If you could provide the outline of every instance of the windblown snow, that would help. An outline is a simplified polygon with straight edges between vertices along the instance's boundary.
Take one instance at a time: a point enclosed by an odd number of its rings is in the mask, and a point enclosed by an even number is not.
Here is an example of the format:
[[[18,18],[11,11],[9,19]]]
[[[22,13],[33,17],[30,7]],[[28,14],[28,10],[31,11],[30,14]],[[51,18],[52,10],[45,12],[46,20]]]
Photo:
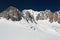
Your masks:
[[[21,21],[11,21],[11,19],[7,20],[4,18],[0,18],[0,40],[60,40],[60,24],[59,24],[56,22],[51,23],[47,21],[49,20],[40,20],[36,21],[37,23],[37,24],[29,22],[31,23],[28,23],[23,17]],[[29,11],[34,14],[32,15],[35,15],[35,18],[37,14],[35,13],[40,13],[36,11],[37,12],[33,13],[34,11],[30,10],[32,11],[28,10]],[[23,11],[25,14],[26,9],[25,11]]]

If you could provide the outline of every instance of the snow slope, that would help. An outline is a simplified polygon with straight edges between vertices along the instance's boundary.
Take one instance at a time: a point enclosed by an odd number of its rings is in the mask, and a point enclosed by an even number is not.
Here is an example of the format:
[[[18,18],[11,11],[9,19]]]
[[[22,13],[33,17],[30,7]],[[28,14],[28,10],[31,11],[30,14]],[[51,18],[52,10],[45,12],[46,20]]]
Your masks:
[[[0,21],[0,40],[60,40],[60,31],[59,33],[60,24],[56,23],[57,22],[52,23],[52,24],[47,21],[49,20],[40,20],[36,22],[39,24],[31,23],[27,23],[27,21],[26,20],[22,18],[22,20],[18,22],[16,21],[14,22],[10,20],[7,20],[3,18],[1,18]]]

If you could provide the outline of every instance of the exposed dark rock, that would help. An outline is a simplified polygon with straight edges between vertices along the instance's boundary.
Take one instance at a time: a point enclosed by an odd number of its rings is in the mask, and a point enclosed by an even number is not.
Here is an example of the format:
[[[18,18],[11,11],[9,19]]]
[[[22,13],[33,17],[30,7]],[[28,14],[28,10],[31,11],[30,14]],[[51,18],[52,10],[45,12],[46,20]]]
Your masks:
[[[22,14],[21,16],[22,13],[16,8],[12,6],[9,7],[5,10],[2,12],[2,17],[3,17],[9,20],[10,19],[14,21],[18,21],[22,19]]]
[[[60,25],[60,18],[58,18],[58,22]]]
[[[28,21],[26,22],[31,21],[32,23],[35,22],[36,23],[33,15],[30,15],[32,14],[28,11],[24,14],[26,14],[25,19]]]
[[[40,18],[40,14],[39,13],[36,17],[37,22]]]
[[[58,15],[59,14],[55,13],[53,15],[53,21],[55,21],[55,23],[58,19]]]

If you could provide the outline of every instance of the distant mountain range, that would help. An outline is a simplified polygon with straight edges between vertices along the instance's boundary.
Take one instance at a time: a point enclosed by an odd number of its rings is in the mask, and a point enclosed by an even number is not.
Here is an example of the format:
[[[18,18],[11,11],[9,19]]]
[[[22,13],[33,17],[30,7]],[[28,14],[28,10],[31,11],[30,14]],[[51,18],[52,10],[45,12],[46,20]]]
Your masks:
[[[21,11],[18,9],[12,6],[9,7],[5,10],[0,13],[0,17],[6,18],[7,20],[11,19],[13,21],[20,21],[23,17],[27,22],[31,21],[33,24],[33,22],[38,23],[35,21],[42,20],[48,20],[48,18],[50,23],[55,22],[56,22],[60,23],[60,11],[58,11],[54,12],[54,13],[49,10],[46,9],[45,11],[35,11],[31,9],[25,10],[27,9],[25,9]]]

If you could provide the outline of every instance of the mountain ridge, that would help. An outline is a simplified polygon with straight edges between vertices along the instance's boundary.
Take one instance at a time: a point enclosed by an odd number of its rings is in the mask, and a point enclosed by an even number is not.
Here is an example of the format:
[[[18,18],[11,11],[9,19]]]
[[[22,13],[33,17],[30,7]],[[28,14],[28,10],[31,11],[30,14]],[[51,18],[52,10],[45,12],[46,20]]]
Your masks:
[[[49,19],[50,24],[51,23],[55,21],[56,22],[60,23],[60,11],[58,11],[54,12],[54,13],[49,10],[46,9],[45,11],[35,11],[31,9],[25,9],[21,11],[13,6],[9,6],[8,8],[0,13],[0,17],[3,17],[9,20],[10,19],[13,21],[19,21],[23,18],[22,17],[27,20],[27,23],[29,21],[37,23],[36,20],[38,21],[39,20],[45,20]]]

